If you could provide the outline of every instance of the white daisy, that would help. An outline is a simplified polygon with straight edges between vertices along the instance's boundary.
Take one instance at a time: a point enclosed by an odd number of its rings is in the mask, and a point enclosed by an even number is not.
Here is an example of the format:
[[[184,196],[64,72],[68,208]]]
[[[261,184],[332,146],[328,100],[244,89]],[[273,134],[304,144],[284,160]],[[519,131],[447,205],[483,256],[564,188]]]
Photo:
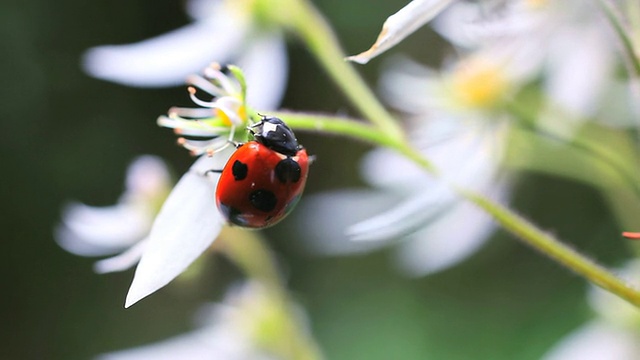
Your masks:
[[[454,45],[458,51],[500,51],[504,48],[520,48],[518,52],[530,55],[521,57],[519,61],[532,72],[542,76],[544,91],[550,101],[548,111],[542,113],[541,122],[565,132],[571,132],[580,119],[597,115],[597,111],[614,84],[613,75],[617,64],[615,56],[621,46],[612,34],[611,27],[596,4],[577,0],[558,1],[532,0],[473,2],[446,0],[415,0],[386,20],[378,39],[371,49],[347,59],[363,63],[389,49],[424,24],[432,20],[434,28]],[[557,111],[562,111],[563,118],[574,122],[557,122]]]
[[[412,275],[422,275],[444,269],[462,260],[475,251],[492,232],[494,225],[487,214],[459,198],[450,188],[451,183],[486,194],[500,200],[505,200],[508,184],[498,171],[505,145],[506,125],[496,110],[501,102],[513,89],[520,72],[493,58],[485,58],[479,54],[461,61],[442,74],[405,60],[397,62],[382,77],[382,88],[391,105],[408,113],[410,142],[435,164],[446,183],[427,174],[408,160],[388,150],[375,150],[364,158],[363,177],[375,190],[343,191],[309,197],[302,208],[303,228],[309,228],[310,247],[316,251],[329,254],[341,254],[365,251],[389,244],[389,240],[403,240],[398,249],[400,267]],[[377,210],[382,212],[372,217]]]
[[[509,44],[529,49],[527,53],[536,53],[536,56],[522,58],[521,61],[529,63],[529,67],[543,77],[543,88],[552,106],[558,107],[575,118],[594,116],[606,91],[611,87],[616,64],[615,56],[619,49],[619,44],[616,40],[606,19],[595,3],[588,3],[578,0],[557,1],[534,0],[518,0],[491,8],[479,3],[459,2],[453,5],[434,22],[433,27],[460,49],[477,49],[498,44]]]

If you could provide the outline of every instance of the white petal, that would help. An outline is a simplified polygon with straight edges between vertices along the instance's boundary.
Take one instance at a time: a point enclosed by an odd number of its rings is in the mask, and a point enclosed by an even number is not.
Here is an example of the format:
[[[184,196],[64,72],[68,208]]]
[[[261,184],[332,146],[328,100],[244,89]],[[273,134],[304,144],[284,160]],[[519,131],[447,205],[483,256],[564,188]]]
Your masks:
[[[242,301],[246,302],[257,301],[253,298],[239,299],[231,298],[227,293],[224,304],[208,304],[200,308],[196,315],[196,322],[200,325],[200,329],[158,342],[130,349],[117,351],[101,355],[97,359],[106,360],[146,360],[205,359],[244,360],[254,359],[259,360],[266,360],[271,358],[266,355],[258,352],[258,346],[251,337],[253,329],[250,324],[242,323],[243,317],[247,317],[246,306]],[[249,320],[254,321],[255,317]]]
[[[112,353],[104,354],[97,358],[101,360],[167,360],[184,359],[195,360],[224,359],[233,360],[262,359],[256,355],[252,353],[251,344],[247,339],[243,339],[239,334],[227,331],[223,328],[208,328],[195,331],[159,342],[131,349],[118,351]]]
[[[610,40],[600,27],[583,27],[568,29],[554,37],[554,46],[550,50],[550,61],[546,86],[546,90],[550,99],[564,109],[576,115],[583,116],[592,116],[599,105],[597,101],[598,97],[602,92],[611,73],[613,65],[612,53],[608,49]]]
[[[357,55],[348,57],[347,60],[365,64],[371,59],[389,49],[411,34],[416,30],[431,20],[436,16],[454,0],[413,0],[398,12],[391,16],[384,22],[382,30],[373,46],[368,50]]]
[[[468,48],[478,46],[480,42],[479,35],[476,28],[473,24],[477,24],[481,19],[481,15],[483,11],[482,4],[466,2],[455,2],[433,21],[432,27],[450,42],[456,46]]]
[[[215,189],[219,175],[208,174],[205,178],[203,169],[220,169],[226,157],[218,156],[211,158],[204,156],[197,160],[190,170],[181,179],[175,187],[163,205],[152,227],[148,246],[141,259],[136,271],[131,287],[127,296],[125,307],[128,307],[164,286],[186,269],[216,238],[223,226],[224,220],[217,208],[215,201]]]
[[[98,261],[94,265],[94,272],[101,274],[122,271],[129,269],[138,263],[148,243],[148,238],[145,238],[137,243],[127,250],[119,255]]]
[[[132,86],[153,87],[182,85],[190,74],[199,72],[213,61],[224,63],[234,56],[238,44],[245,35],[246,27],[243,22],[231,13],[219,11],[214,19],[194,23],[157,37],[134,44],[102,46],[88,50],[84,57],[84,68],[90,75],[103,79]]]
[[[420,64],[408,58],[399,55],[391,57],[384,67],[379,83],[380,92],[387,103],[403,112],[410,114],[428,114],[442,103],[443,94],[442,90],[441,73]]]
[[[614,327],[609,324],[598,322],[592,322],[567,336],[548,353],[542,358],[545,360],[572,360],[576,359],[585,360],[599,360],[604,359],[627,360],[634,360],[640,358],[640,338],[633,332]]]
[[[457,198],[445,184],[441,183],[435,188],[431,188],[427,191],[421,193],[393,207],[389,210],[353,225],[345,231],[352,241],[377,241],[395,239],[417,231],[421,228],[428,226],[441,214],[447,212]]]
[[[185,10],[188,15],[193,19],[198,20],[205,20],[214,17],[219,10],[223,3],[223,0],[188,0],[185,5],[186,9]]]
[[[459,202],[422,230],[410,236],[407,242],[402,244],[398,250],[397,265],[411,276],[422,276],[446,269],[457,264],[467,258],[484,244],[495,228],[495,224],[490,216],[469,202]],[[503,201],[506,196],[506,187],[500,184],[493,191],[499,201]]]
[[[351,242],[344,233],[347,227],[357,222],[368,218],[397,202],[398,198],[390,193],[361,189],[359,190],[342,190],[307,196],[301,202],[293,215],[296,219],[295,223],[300,227],[300,232],[305,234],[303,238],[306,248],[311,252],[323,255],[346,255],[367,252],[389,244],[378,242]]]
[[[248,47],[242,54],[238,60],[238,64],[244,71],[248,88],[247,89],[247,102],[256,109],[261,110],[273,110],[278,108],[286,89],[288,73],[288,60],[285,42],[281,35],[276,33],[269,33],[252,39]]]
[[[105,207],[93,207],[78,203],[74,203],[66,207],[63,213],[62,225],[56,229],[56,239],[60,246],[66,250],[75,254],[85,256],[92,256],[112,254],[130,246],[147,235],[151,222],[149,213],[132,204],[121,204]]]
[[[129,166],[127,170],[126,183],[127,192],[132,193],[134,197],[137,194],[143,194],[151,196],[160,195],[167,190],[171,181],[170,175],[167,167],[163,160],[157,156],[145,155],[136,158]]]
[[[417,190],[423,192],[438,183],[433,178],[427,174],[413,162],[393,151],[385,149],[376,149],[366,154],[362,160],[361,165],[361,171],[362,177],[368,184],[386,189],[395,191],[406,194],[415,194]]]
[[[467,2],[458,2],[447,8],[433,23],[433,28],[451,43],[459,47],[476,49],[492,41],[521,36],[529,36],[536,32],[543,26],[542,21],[549,20],[547,15],[533,9],[523,9],[521,4],[508,4],[497,12],[485,3]]]

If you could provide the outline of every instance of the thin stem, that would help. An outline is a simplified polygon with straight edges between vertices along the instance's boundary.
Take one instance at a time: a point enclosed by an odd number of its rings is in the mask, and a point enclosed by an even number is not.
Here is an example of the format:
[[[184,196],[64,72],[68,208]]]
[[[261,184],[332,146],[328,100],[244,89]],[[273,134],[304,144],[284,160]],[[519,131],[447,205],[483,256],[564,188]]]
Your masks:
[[[636,103],[637,110],[637,103],[640,99],[640,61],[639,54],[634,47],[634,43],[629,35],[628,30],[616,5],[609,0],[597,0],[598,4],[607,18],[621,42],[624,54],[623,53],[624,64],[629,74],[630,80],[629,86]],[[638,6],[635,2],[630,2],[628,10],[637,15]],[[640,132],[636,131],[636,137],[640,137]],[[636,119],[636,122],[640,120]],[[638,25],[636,21],[636,26]]]
[[[352,119],[340,117],[335,117],[324,115],[280,111],[282,112],[271,112],[276,116],[283,118],[290,126],[296,129],[321,132],[327,134],[331,134],[349,137],[355,139],[376,145],[388,147],[397,151],[416,162],[418,162],[423,169],[432,174],[436,174],[436,169],[433,164],[422,156],[414,152],[408,152],[404,141],[400,141],[390,137],[388,134],[374,127]]]
[[[527,244],[595,284],[617,295],[635,305],[640,306],[640,292],[630,286],[607,270],[586,257],[575,251],[502,205],[478,193],[450,184],[453,189],[464,198],[480,207],[493,217],[502,227],[513,234]],[[438,176],[437,169],[422,154],[407,143],[387,138],[385,134],[369,126],[355,121],[336,117],[282,112],[277,114],[282,117],[295,128],[327,132],[333,134],[340,135],[386,147],[396,150],[434,176]]]
[[[627,60],[631,67],[631,76],[636,78],[640,76],[640,60],[637,53],[634,48],[634,44],[629,36],[619,12],[612,3],[608,0],[597,0],[597,2],[603,11],[608,20],[614,29],[622,44]]]
[[[635,305],[640,307],[640,292],[593,261],[580,254],[550,235],[545,233],[526,220],[512,212],[503,206],[477,193],[458,188],[458,193],[492,215],[497,222],[528,245],[540,251],[544,254],[595,284],[617,295]]]
[[[339,45],[338,41],[325,20],[309,1],[303,0],[287,2],[292,8],[292,15],[286,19],[287,25],[293,28],[295,33],[299,35],[308,48],[316,57],[320,63],[354,105],[364,116],[383,130],[393,139],[402,139],[403,133],[395,120],[380,103],[352,65],[344,60],[345,56]]]

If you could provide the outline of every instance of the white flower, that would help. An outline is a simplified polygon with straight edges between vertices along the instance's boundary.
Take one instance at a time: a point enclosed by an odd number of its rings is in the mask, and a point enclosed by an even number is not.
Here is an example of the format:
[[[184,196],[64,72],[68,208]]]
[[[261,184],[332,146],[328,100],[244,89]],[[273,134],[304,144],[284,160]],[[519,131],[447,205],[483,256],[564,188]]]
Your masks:
[[[192,99],[200,108],[172,108],[167,116],[161,116],[158,120],[159,125],[171,128],[180,136],[179,143],[196,155],[207,154],[200,157],[176,185],[163,205],[154,222],[149,235],[149,239],[135,272],[134,278],[126,298],[125,307],[128,307],[164,286],[181,273],[212,244],[226,223],[224,216],[218,210],[215,199],[215,192],[220,174],[208,171],[222,169],[234,148],[228,146],[233,141],[245,141],[247,134],[243,131],[234,131],[238,128],[243,129],[250,123],[246,105],[246,84],[242,71],[234,66],[221,68],[215,64],[205,69],[204,77],[191,76],[188,81],[190,85],[188,89]],[[206,92],[211,100],[203,100],[197,96],[198,89]]]
[[[169,192],[172,184],[169,173],[163,161],[155,156],[146,155],[136,158],[128,168],[124,193],[116,205],[104,207],[94,207],[78,203],[73,203],[67,206],[62,217],[62,223],[56,230],[56,238],[61,247],[68,251],[78,255],[87,256],[98,256],[114,254],[129,249],[120,255],[115,257],[97,262],[95,266],[96,271],[100,273],[124,270],[134,265],[138,260],[155,216],[160,206]]]
[[[495,108],[509,92],[515,72],[507,72],[508,68],[480,57],[473,57],[462,61],[445,73],[441,74],[408,61],[398,62],[382,77],[383,91],[392,105],[410,114],[410,142],[437,166],[440,174],[448,183],[427,174],[407,159],[388,150],[375,150],[365,157],[363,165],[363,178],[377,190],[343,191],[308,197],[300,212],[303,218],[301,225],[306,232],[313,250],[328,254],[342,254],[366,251],[389,244],[389,240],[403,240],[398,250],[399,266],[412,275],[423,275],[444,269],[457,263],[475,251],[492,232],[494,225],[487,214],[459,198],[450,188],[451,183],[486,194],[500,200],[505,200],[507,185],[499,170],[505,144],[506,128]]]
[[[163,35],[134,44],[124,45],[109,45],[92,48],[86,53],[83,61],[85,70],[94,77],[132,86],[153,87],[182,85],[189,74],[198,72],[212,62],[237,64],[244,69],[249,82],[248,97],[251,104],[260,110],[270,110],[277,106],[285,90],[288,66],[285,43],[281,34],[273,28],[259,27],[253,16],[251,2],[236,0],[188,0],[187,5],[188,14],[194,19],[193,23]]]
[[[616,63],[615,56],[619,46],[612,34],[610,26],[595,4],[577,0],[556,1],[534,0],[519,0],[506,3],[501,7],[490,9],[479,3],[459,2],[453,5],[434,22],[434,28],[455,45],[463,49],[477,49],[498,44],[508,44],[530,49],[524,51],[537,56],[523,57],[520,61],[529,63],[529,67],[543,76],[543,88],[551,102],[551,106],[559,107],[573,117],[595,116],[602,99],[612,84],[612,77]]]
[[[591,286],[588,295],[589,302],[595,313],[595,318],[583,326],[569,334],[551,349],[545,356],[544,360],[556,360],[591,359],[632,360],[640,358],[640,310],[636,307],[607,291]],[[637,280],[640,273],[640,264],[637,260],[626,265],[622,273],[632,280],[631,283],[637,286],[640,284]]]
[[[216,206],[215,193],[219,174],[208,170],[221,170],[234,149],[228,146],[233,141],[246,141],[247,131],[234,131],[245,128],[249,123],[246,105],[246,87],[242,71],[235,66],[221,67],[213,64],[204,71],[204,76],[189,76],[189,92],[193,100],[201,108],[172,108],[167,116],[161,116],[158,120],[159,125],[171,128],[180,136],[179,143],[196,155],[202,155],[181,178],[167,197],[150,226],[155,211],[168,192],[165,188],[161,198],[153,197],[153,203],[145,197],[131,205],[119,205],[114,208],[118,211],[89,211],[85,208],[75,207],[65,216],[64,226],[59,232],[62,246],[69,249],[80,249],[81,242],[73,240],[70,235],[87,238],[89,242],[106,237],[103,243],[132,245],[135,241],[140,240],[126,252],[114,258],[105,260],[98,267],[103,271],[113,271],[124,270],[139,261],[124,305],[128,307],[164,286],[180,274],[213,243],[226,221]],[[133,208],[145,210],[149,203],[155,204],[154,211],[137,213]],[[205,93],[209,100],[204,100],[198,95],[199,90]],[[130,199],[133,195],[127,195],[122,199]],[[138,181],[146,180],[137,175]],[[148,179],[151,184],[158,182]]]
[[[136,360],[187,359],[191,360],[208,359],[243,360],[251,359],[262,360],[281,358],[277,353],[278,347],[274,343],[282,333],[273,333],[265,334],[265,329],[277,329],[283,326],[277,323],[283,320],[279,316],[280,309],[270,293],[261,285],[257,283],[249,283],[234,289],[227,294],[223,303],[206,306],[198,313],[197,320],[200,329],[156,343],[135,348],[104,354],[97,358],[104,360]]]
[[[520,0],[504,2],[471,2],[447,0],[415,0],[386,20],[378,39],[371,49],[347,59],[361,63],[365,63],[396,44],[432,19],[434,28],[461,51],[500,51],[504,48],[516,49],[518,53],[530,55],[520,57],[518,61],[532,72],[542,75],[544,90],[550,102],[547,110],[540,115],[542,123],[569,134],[580,119],[595,116],[611,90],[616,63],[614,55],[619,49],[618,41],[612,36],[611,27],[595,4],[577,0],[556,1],[538,0]],[[572,118],[573,122],[557,121],[558,110],[562,112],[564,120]]]

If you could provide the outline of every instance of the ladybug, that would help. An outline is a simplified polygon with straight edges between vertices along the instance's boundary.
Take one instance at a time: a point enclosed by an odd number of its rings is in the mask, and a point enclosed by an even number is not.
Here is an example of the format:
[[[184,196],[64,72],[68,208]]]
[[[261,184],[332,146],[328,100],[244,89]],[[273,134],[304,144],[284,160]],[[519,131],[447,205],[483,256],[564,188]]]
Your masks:
[[[283,219],[293,208],[300,198],[306,183],[310,160],[305,149],[299,144],[292,130],[280,118],[263,116],[261,121],[247,128],[255,140],[239,145],[222,170],[216,191],[216,203],[221,212],[231,224],[248,228],[263,228],[271,226]]]

